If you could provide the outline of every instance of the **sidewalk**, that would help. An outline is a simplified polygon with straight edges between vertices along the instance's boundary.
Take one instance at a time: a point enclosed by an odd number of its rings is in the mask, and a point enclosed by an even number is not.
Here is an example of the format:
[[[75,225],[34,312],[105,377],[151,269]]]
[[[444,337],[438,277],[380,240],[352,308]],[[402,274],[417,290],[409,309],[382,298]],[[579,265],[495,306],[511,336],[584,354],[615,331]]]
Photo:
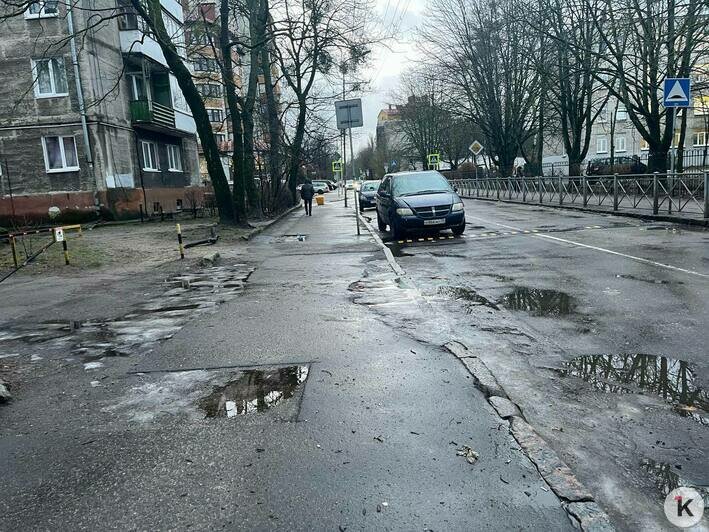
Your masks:
[[[328,202],[307,218],[300,209],[248,242],[246,250],[224,258],[226,267],[238,259],[254,270],[238,295],[221,303],[215,311],[199,314],[155,347],[126,355],[102,358],[103,367],[92,370],[49,354],[12,404],[1,408],[0,455],[10,458],[1,465],[0,529],[37,528],[91,529],[120,528],[337,530],[372,529],[416,530],[573,529],[566,513],[479,391],[460,362],[440,347],[417,342],[380,321],[366,306],[354,304],[348,287],[361,278],[367,264],[382,259],[382,252],[364,228],[357,238],[354,214],[340,202]],[[205,407],[232,411],[219,386],[229,383],[232,403],[261,411],[232,417],[205,418]],[[456,452],[465,445],[479,453],[479,459],[472,465]]]

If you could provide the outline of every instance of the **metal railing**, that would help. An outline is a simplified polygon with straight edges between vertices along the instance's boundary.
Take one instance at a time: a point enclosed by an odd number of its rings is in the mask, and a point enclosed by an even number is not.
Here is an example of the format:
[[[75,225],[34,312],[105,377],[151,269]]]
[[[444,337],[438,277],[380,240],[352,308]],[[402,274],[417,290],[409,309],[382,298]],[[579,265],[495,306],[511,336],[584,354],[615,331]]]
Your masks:
[[[153,124],[167,128],[175,129],[175,114],[174,109],[151,100],[134,100],[130,102],[130,109],[132,121],[136,123],[146,123]]]
[[[461,196],[473,198],[484,198],[540,204],[573,205],[584,207],[608,208],[614,211],[627,210],[647,211],[656,214],[674,214],[681,213],[687,216],[709,218],[709,172],[696,173],[590,176],[554,176],[456,179],[451,181]]]

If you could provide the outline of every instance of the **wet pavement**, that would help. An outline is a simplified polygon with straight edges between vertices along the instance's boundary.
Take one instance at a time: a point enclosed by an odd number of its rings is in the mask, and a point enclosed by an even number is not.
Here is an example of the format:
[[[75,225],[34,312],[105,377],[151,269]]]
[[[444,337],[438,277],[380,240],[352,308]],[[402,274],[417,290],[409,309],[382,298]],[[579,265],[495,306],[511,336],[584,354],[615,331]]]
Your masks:
[[[707,390],[709,386],[709,330],[709,232],[598,214],[573,213],[557,209],[466,200],[467,231],[462,238],[390,242],[386,232],[381,238],[401,256],[396,260],[432,306],[416,318],[398,308],[386,310],[391,324],[399,322],[410,335],[436,344],[448,336],[461,341],[487,364],[530,423],[559,452],[621,529],[667,529],[661,503],[672,483],[699,487],[709,485]],[[468,295],[495,303],[498,308],[468,302]]]
[[[116,309],[93,306],[90,317],[58,300],[35,314],[28,308],[6,322],[4,343],[19,354],[1,361],[17,366],[13,401],[0,409],[0,479],[0,529],[121,529],[356,530],[494,530],[520,527],[532,530],[571,530],[573,526],[562,503],[543,480],[459,360],[438,345],[414,338],[407,332],[422,322],[416,289],[390,273],[378,246],[368,234],[356,237],[354,217],[340,204],[328,201],[309,218],[297,211],[230,255],[225,252],[221,267],[247,268],[231,279],[200,270],[167,274],[168,285],[155,290],[155,277],[138,288],[132,300]],[[463,291],[465,304],[496,312]],[[398,312],[402,322],[390,324],[387,312]],[[174,278],[187,272],[200,278]],[[112,284],[97,289],[113,294]],[[493,306],[496,299],[480,292]],[[33,323],[50,322],[35,330]],[[99,357],[82,363],[84,356]]]

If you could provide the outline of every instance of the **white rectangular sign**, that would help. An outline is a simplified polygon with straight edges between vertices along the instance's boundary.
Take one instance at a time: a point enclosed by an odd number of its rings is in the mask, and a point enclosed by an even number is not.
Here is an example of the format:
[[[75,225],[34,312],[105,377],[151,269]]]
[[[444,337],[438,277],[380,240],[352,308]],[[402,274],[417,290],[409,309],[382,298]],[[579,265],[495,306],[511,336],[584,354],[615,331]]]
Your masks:
[[[65,240],[63,229],[62,227],[58,227],[54,228],[54,236],[55,242],[61,242]]]
[[[362,127],[363,123],[361,99],[357,98],[358,99],[343,100],[335,102],[336,115],[337,125],[338,129],[344,129],[358,127]]]

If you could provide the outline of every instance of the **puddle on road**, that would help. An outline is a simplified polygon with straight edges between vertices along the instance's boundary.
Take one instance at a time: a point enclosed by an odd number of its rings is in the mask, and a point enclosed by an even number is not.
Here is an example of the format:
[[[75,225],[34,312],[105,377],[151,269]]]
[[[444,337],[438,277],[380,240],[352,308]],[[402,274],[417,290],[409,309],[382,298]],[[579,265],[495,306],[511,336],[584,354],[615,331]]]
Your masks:
[[[470,288],[459,286],[438,287],[438,293],[452,298],[456,300],[464,300],[471,311],[471,307],[480,306],[485,306],[499,311],[499,307],[494,303],[479,294],[474,290]]]
[[[689,482],[682,477],[682,464],[676,464],[674,465],[649,459],[642,459],[639,466],[651,477],[655,486],[662,495],[666,496],[672,491],[680,486],[693,488],[702,493],[705,498],[709,495],[709,490],[705,487],[695,485]]]
[[[559,316],[571,314],[575,311],[575,301],[571,296],[563,292],[549,289],[532,288],[523,286],[515,286],[512,291],[504,295],[498,303],[507,308],[514,311],[525,311],[535,316]]]
[[[303,242],[307,240],[308,235],[300,234],[285,234],[280,237],[279,236],[277,240],[281,242]]]
[[[265,411],[293,397],[299,386],[304,383],[307,378],[309,370],[308,366],[289,366],[280,368],[264,370],[245,370],[238,378],[220,386],[215,386],[211,393],[199,401],[198,405],[205,413],[207,417],[232,417]]]
[[[683,360],[644,354],[622,354],[614,355],[602,354],[581,356],[571,360],[559,371],[561,375],[577,377],[593,385],[596,390],[607,393],[651,393],[674,405],[674,411],[685,417],[689,417],[703,424],[709,424],[709,419],[701,414],[709,412],[709,393],[697,385],[696,366]]]

